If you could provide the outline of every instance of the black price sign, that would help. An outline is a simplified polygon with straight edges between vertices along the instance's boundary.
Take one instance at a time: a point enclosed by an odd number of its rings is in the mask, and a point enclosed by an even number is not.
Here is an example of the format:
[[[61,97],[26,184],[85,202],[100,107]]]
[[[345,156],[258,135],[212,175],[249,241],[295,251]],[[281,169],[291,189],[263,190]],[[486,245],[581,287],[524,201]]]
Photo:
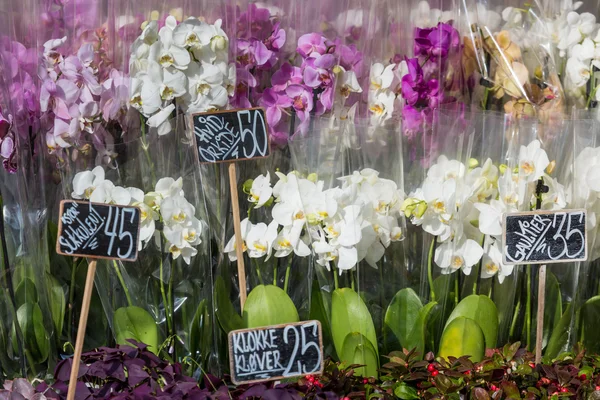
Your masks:
[[[301,376],[309,374],[321,374],[324,368],[323,363],[322,329],[319,321],[308,321],[299,323],[260,328],[233,331],[229,333],[229,345],[232,380],[235,384],[245,384]]]
[[[93,258],[116,259],[127,261],[135,261],[137,257],[139,230],[141,217],[139,208],[128,206],[122,206],[65,200],[61,202],[57,244],[57,253],[64,255]]]
[[[248,109],[197,114],[191,116],[198,150],[198,156],[201,163],[214,163],[267,157],[270,153],[270,147],[265,113],[262,108]]]
[[[587,260],[586,221],[586,210],[562,210],[560,211],[540,211],[506,214],[504,218],[504,264],[544,264]]]

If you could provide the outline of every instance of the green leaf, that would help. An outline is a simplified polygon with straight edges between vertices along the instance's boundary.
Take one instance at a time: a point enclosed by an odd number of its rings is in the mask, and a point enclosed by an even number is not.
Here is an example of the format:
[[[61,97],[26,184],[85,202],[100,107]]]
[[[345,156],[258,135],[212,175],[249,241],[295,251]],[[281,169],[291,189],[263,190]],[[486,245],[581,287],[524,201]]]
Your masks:
[[[419,399],[418,392],[415,388],[410,386],[404,382],[401,382],[395,387],[394,392],[395,396],[403,400],[410,400]]]
[[[193,318],[189,330],[189,350],[192,357],[196,358],[200,357],[203,361],[206,360],[211,351],[212,341],[212,326],[206,300],[202,300],[199,305]]]
[[[248,296],[244,306],[243,315],[244,326],[247,328],[252,328],[290,323],[299,322],[299,316],[296,308],[293,302],[286,292],[274,285],[259,285],[252,290]]]
[[[490,397],[486,390],[482,388],[478,387],[473,389],[473,398],[476,400],[490,400]]]
[[[425,341],[425,335],[427,324],[431,311],[438,303],[432,302],[423,307],[420,299],[413,289],[407,288],[399,291],[394,298],[388,307],[385,317],[385,329],[395,336],[402,348],[410,350],[416,349],[419,354],[424,355]]]
[[[244,327],[244,323],[240,315],[235,311],[234,307],[229,298],[229,294],[226,288],[225,283],[222,277],[218,276],[215,282],[215,309],[218,321],[221,327],[227,334],[231,331],[241,329]]]
[[[48,283],[50,310],[57,337],[60,337],[62,333],[66,307],[66,297],[62,287],[54,277],[50,274],[46,274],[46,279]]]
[[[580,309],[581,327],[581,333],[580,340],[587,351],[591,354],[598,354],[600,351],[600,342],[598,339],[598,334],[600,331],[600,296],[596,296],[588,300]]]
[[[17,307],[27,303],[38,303],[39,299],[37,290],[35,284],[30,278],[26,277],[20,281],[15,291],[15,295]]]
[[[554,359],[561,353],[566,350],[569,339],[569,334],[572,316],[572,306],[569,302],[566,307],[563,315],[553,330],[544,354],[544,360],[547,361]]]
[[[309,317],[312,320],[317,320],[321,322],[324,339],[324,347],[331,347],[331,352],[325,352],[329,354],[334,351],[332,342],[331,325],[331,293],[320,289],[318,281],[314,278],[312,285],[311,303]]]
[[[446,329],[453,320],[460,317],[468,318],[476,322],[480,327],[484,334],[485,340],[485,346],[488,348],[495,348],[497,339],[498,329],[498,316],[496,307],[492,300],[486,296],[482,295],[471,295],[462,300],[456,307],[447,321],[444,329]]]
[[[31,361],[36,364],[40,364],[48,358],[50,346],[49,340],[49,336],[43,324],[43,314],[38,304],[29,302],[22,305],[17,311],[17,319],[23,335],[25,348],[28,350],[31,357]],[[12,341],[13,349],[18,355],[18,343],[14,324],[12,330]]]
[[[548,271],[547,276],[545,295],[544,323],[543,340],[543,346],[546,347],[553,331],[559,322],[563,314],[562,301],[562,297],[560,289],[560,285],[555,275]]]
[[[342,351],[340,352],[342,361],[348,365],[362,365],[362,367],[356,368],[355,373],[360,376],[369,377],[377,377],[379,365],[378,362],[378,354],[374,346],[370,340],[361,334],[356,332],[352,332],[347,335],[343,344]]]
[[[158,329],[154,318],[145,310],[139,307],[131,306],[117,309],[113,317],[113,324],[117,343],[121,345],[128,345],[127,339],[132,339],[145,344],[149,346],[149,350],[156,354],[158,351]]]
[[[332,297],[332,310],[331,314],[332,334],[335,348],[338,355],[342,353],[343,346],[347,336],[351,333],[359,333],[366,337],[375,347],[377,344],[377,337],[371,316],[365,304],[357,292],[350,288],[341,288],[334,291]]]
[[[443,332],[439,352],[439,356],[444,358],[453,357],[471,356],[472,361],[477,362],[482,361],[485,351],[485,339],[483,331],[477,322],[469,318],[460,316],[454,319],[447,325]]]

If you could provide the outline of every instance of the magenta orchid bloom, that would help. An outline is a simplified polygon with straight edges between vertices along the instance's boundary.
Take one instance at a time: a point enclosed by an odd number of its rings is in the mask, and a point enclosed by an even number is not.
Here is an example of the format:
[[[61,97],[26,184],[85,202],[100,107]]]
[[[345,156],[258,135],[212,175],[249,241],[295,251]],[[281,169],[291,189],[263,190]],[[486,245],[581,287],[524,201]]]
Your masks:
[[[280,29],[280,23],[276,23],[273,27],[273,30],[270,36],[265,40],[265,44],[269,49],[274,50],[278,50],[282,49],[286,41],[286,33],[284,29]]]
[[[276,126],[280,121],[282,117],[282,114],[286,108],[292,106],[292,99],[285,94],[287,93],[278,93],[274,90],[268,87],[263,93],[259,103],[262,106],[266,108],[267,123],[272,127]]]
[[[46,112],[51,109],[58,118],[66,119],[70,119],[69,108],[78,99],[80,92],[79,87],[74,83],[66,79],[59,79],[56,83],[51,80],[46,80],[41,87],[40,98],[41,111]]]
[[[8,134],[10,130],[12,123],[12,116],[8,114],[8,117],[4,117],[1,110],[0,111],[0,140],[4,139]]]
[[[285,90],[289,85],[296,84],[301,84],[303,81],[303,76],[301,68],[293,66],[287,62],[282,65],[280,69],[274,73],[271,79],[272,86],[274,90],[279,91]]]
[[[311,58],[305,60],[304,67],[304,81],[306,85],[312,88],[325,87],[331,87],[334,83],[334,76],[332,69],[335,65],[335,56],[331,54],[327,54],[315,59]]]
[[[309,87],[302,85],[294,84],[296,85],[290,85],[286,90],[286,95],[290,98],[292,102],[292,106],[301,122],[304,122],[308,120],[311,112],[313,108],[313,95],[312,91]]]
[[[298,39],[298,44],[297,51],[303,58],[314,57],[326,54],[328,50],[327,42],[325,37],[317,33],[310,33],[302,36]]]

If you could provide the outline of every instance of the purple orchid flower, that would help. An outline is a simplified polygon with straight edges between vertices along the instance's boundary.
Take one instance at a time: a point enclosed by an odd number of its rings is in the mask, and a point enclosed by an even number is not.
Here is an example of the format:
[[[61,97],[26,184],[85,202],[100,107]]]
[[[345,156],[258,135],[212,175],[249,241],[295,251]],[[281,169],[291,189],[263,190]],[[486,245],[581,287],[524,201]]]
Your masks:
[[[346,71],[353,71],[360,76],[362,72],[363,60],[363,53],[358,50],[355,45],[342,45],[338,47],[340,56],[339,63]]]
[[[293,84],[289,86],[286,90],[286,94],[292,102],[292,106],[301,122],[304,122],[308,120],[314,105],[313,102],[313,94],[311,88],[304,85]]]
[[[267,123],[272,127],[275,127],[281,120],[283,111],[292,105],[292,99],[285,93],[278,93],[274,90],[268,87],[263,93],[259,103],[262,106],[266,108]]]
[[[278,22],[273,26],[273,30],[270,36],[264,42],[267,48],[271,50],[281,50],[285,44],[286,40],[286,33],[284,29],[280,29],[280,23]]]
[[[297,52],[304,58],[313,57],[319,55],[323,55],[328,53],[328,49],[327,42],[325,37],[317,33],[310,33],[303,35],[298,39],[298,43]]]
[[[280,69],[274,73],[271,79],[272,86],[275,91],[282,91],[286,89],[289,85],[296,84],[301,84],[303,81],[303,76],[301,68],[293,66],[287,62],[282,65]]]
[[[433,57],[434,59],[441,58],[446,58],[451,50],[457,48],[460,43],[460,37],[457,31],[451,25],[440,23],[437,27],[424,29],[416,28],[415,32],[414,49],[415,55],[420,56]]]
[[[56,83],[47,78],[41,87],[40,98],[41,111],[46,112],[52,110],[56,116],[65,120],[70,119],[69,107],[75,103],[80,93],[79,87],[71,81],[66,79],[59,79]]]
[[[254,39],[249,40],[239,39],[237,43],[237,47],[241,54],[237,58],[239,63],[244,66],[255,65],[260,67],[266,64],[270,60],[274,53],[268,49],[261,41]]]
[[[405,136],[409,138],[409,140],[413,140],[416,136],[422,129],[423,119],[420,111],[409,105],[408,105],[403,108],[402,113],[403,131]]]
[[[325,88],[330,87],[334,84],[334,75],[332,71],[335,64],[335,56],[331,54],[326,54],[317,58],[307,58],[303,64],[304,70],[304,81],[306,85],[312,88],[325,87]]]

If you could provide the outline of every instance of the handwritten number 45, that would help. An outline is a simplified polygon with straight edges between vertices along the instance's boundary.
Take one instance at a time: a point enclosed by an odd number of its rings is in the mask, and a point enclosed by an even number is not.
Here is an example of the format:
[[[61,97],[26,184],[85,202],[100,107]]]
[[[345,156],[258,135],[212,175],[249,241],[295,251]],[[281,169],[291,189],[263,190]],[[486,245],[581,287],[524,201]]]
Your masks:
[[[113,256],[114,239],[118,237],[119,241],[122,241],[126,239],[129,241],[129,247],[125,253],[121,253],[121,246],[117,246],[117,256],[122,259],[127,259],[131,257],[135,244],[133,240],[133,236],[131,232],[124,231],[124,227],[126,215],[130,215],[130,223],[133,223],[135,216],[135,209],[129,208],[122,208],[110,207],[105,227],[105,234],[111,238],[108,246],[107,255],[109,257]],[[113,217],[113,209],[114,211],[114,220]]]

